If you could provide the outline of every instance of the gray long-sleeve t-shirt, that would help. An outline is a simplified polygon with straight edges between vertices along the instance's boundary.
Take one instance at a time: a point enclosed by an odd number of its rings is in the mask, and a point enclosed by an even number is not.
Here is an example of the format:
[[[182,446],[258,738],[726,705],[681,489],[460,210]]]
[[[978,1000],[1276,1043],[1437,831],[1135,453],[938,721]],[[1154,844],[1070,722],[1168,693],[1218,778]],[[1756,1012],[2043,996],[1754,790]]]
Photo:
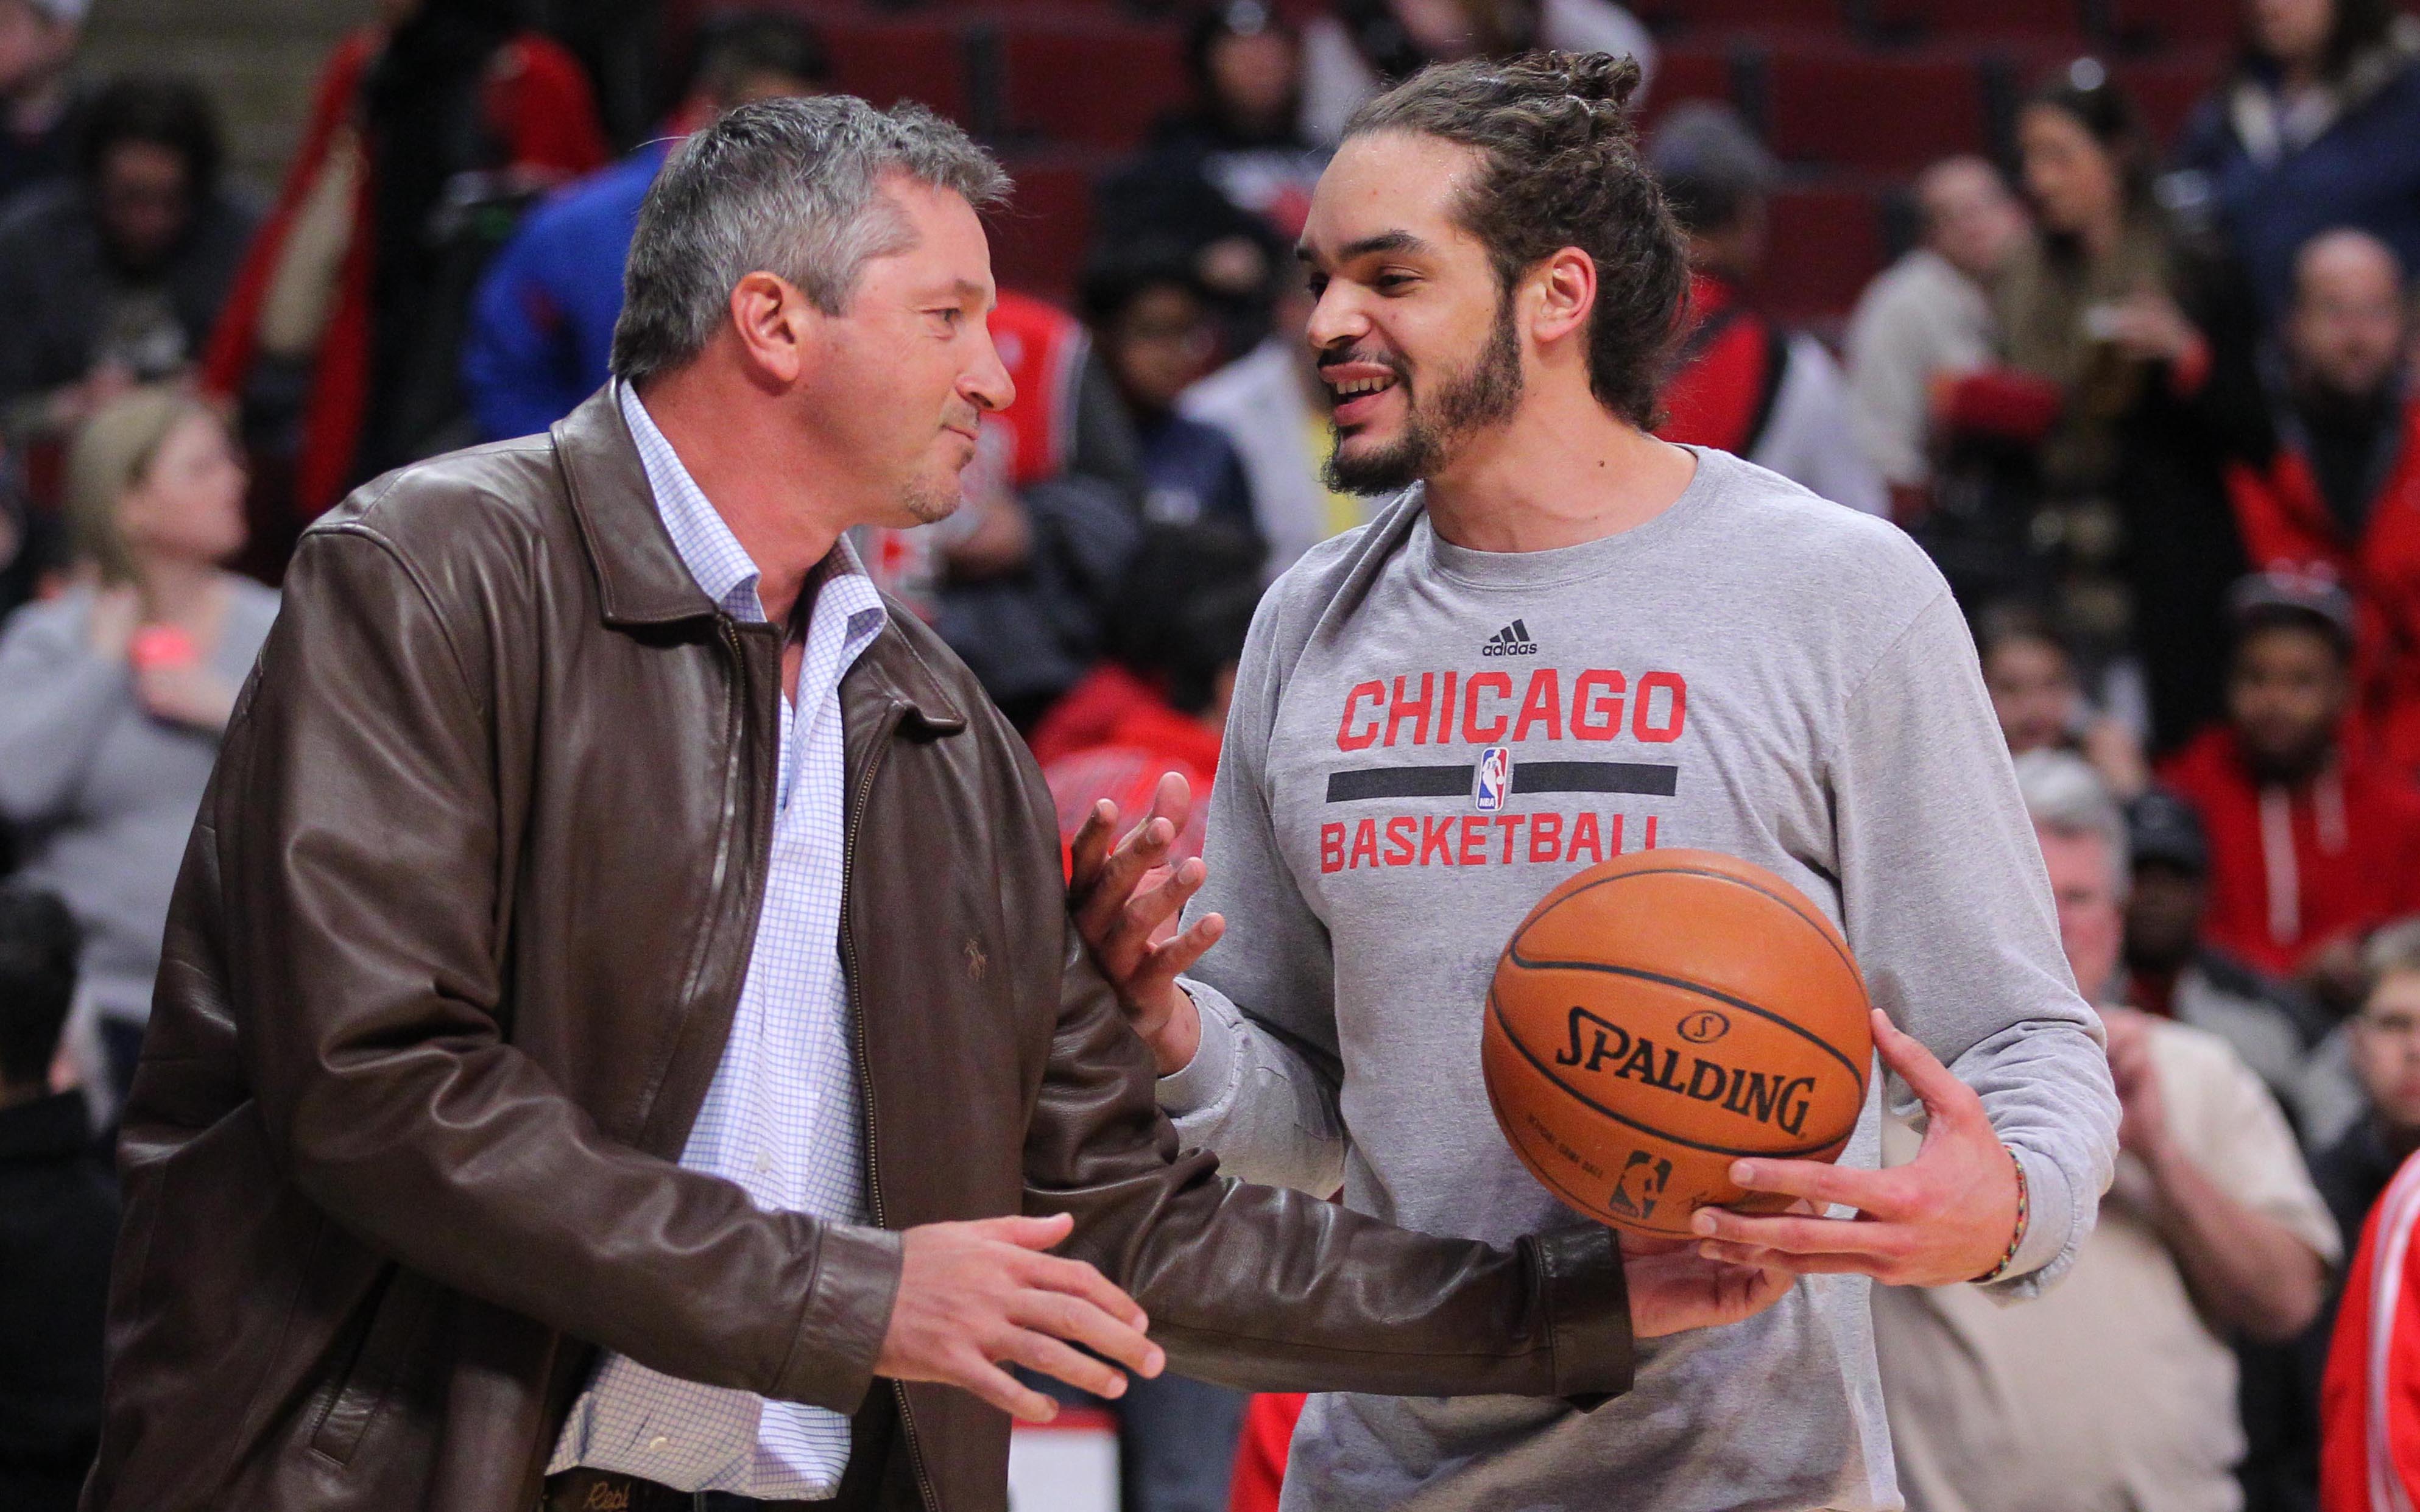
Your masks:
[[[0,627],[0,820],[14,827],[22,848],[23,882],[59,893],[85,931],[80,980],[103,1016],[140,1023],[147,1019],[171,893],[220,743],[219,734],[155,718],[140,703],[127,658],[100,656],[89,644],[94,594],[80,588],[49,601],[25,605]],[[233,687],[246,678],[277,611],[277,594],[246,579],[231,579],[226,612],[209,667]]]
[[[1208,824],[1208,882],[1190,911],[1223,913],[1229,931],[1188,980],[1204,1029],[1197,1058],[1159,1088],[1186,1142],[1214,1149],[1233,1175],[1322,1193],[1412,1229],[1497,1242],[1583,1223],[1527,1173],[1495,1124],[1480,1070],[1481,1003],[1500,950],[1517,921],[1549,887],[1595,861],[1649,847],[1717,849],[1786,877],[1845,930],[1877,1003],[1975,1088],[2029,1180],[2032,1221],[2004,1293],[2030,1295],[2068,1265],[2111,1176],[2118,1115],[2095,1014],[2077,995],[2062,954],[2047,882],[1961,613],[1935,568],[1902,533],[1723,453],[1699,450],[1696,476],[1675,505],[1637,528],[1569,548],[1524,554],[1478,553],[1438,539],[1414,490],[1364,528],[1315,548],[1274,587],[1258,614],[1243,658]],[[1439,1512],[1624,1508],[1626,1512],[1873,1512],[1899,1507],[1862,1277],[1815,1277],[1752,1321],[1642,1343],[1635,1389],[1591,1412],[1529,1398],[1316,1397],[1298,1428],[1284,1493],[1285,1512],[1388,1506]],[[1876,1164],[1881,1077],[1843,1161]],[[1487,806],[1472,772],[1492,747],[1509,760],[1509,794]]]

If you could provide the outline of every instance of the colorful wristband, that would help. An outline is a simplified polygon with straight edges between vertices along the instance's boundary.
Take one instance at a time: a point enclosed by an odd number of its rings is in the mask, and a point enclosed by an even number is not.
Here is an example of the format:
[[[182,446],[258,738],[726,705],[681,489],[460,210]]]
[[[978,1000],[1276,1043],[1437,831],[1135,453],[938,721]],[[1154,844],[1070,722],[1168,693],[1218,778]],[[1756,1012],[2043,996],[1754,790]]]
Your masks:
[[[2015,1227],[2008,1246],[1997,1264],[1985,1273],[1976,1278],[1973,1284],[1981,1285],[1993,1283],[2005,1277],[2025,1238],[2029,1221],[2029,1192],[2024,1168],[2012,1148],[2003,1146],[2009,1153],[2016,1176],[2017,1198]]]

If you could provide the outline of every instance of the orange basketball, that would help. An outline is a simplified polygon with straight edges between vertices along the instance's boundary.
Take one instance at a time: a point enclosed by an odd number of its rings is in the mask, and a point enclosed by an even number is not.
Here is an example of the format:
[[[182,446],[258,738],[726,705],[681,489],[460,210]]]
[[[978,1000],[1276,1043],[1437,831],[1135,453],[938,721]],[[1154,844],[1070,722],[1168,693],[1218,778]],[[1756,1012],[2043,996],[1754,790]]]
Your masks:
[[[1864,980],[1839,933],[1804,896],[1772,872],[1730,856],[1706,851],[1657,850],[1632,854],[1577,873],[1547,894],[1516,929],[1497,966],[1486,1008],[1481,1065],[1493,1109],[1511,1145],[1537,1179],[1574,1209],[1631,1234],[1685,1239],[1692,1211],[1708,1204],[1765,1212],[1788,1207],[1787,1196],[1745,1194],[1728,1179],[1730,1162],[1745,1155],[1836,1160],[1853,1131],[1865,1099],[1872,1048]]]

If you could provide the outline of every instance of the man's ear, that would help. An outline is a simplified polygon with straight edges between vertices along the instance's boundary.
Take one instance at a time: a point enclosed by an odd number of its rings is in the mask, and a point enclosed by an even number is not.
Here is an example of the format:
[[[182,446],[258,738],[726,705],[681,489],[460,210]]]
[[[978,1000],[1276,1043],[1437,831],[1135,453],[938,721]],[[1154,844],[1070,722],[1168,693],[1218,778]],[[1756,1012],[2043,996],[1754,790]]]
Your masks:
[[[796,285],[774,274],[759,270],[747,273],[733,289],[729,303],[732,324],[746,370],[756,382],[769,389],[785,389],[797,383],[812,365],[822,314]]]
[[[1585,332],[1597,295],[1597,269],[1592,256],[1576,247],[1565,247],[1549,255],[1529,276],[1529,334],[1541,347],[1549,347],[1576,332]]]

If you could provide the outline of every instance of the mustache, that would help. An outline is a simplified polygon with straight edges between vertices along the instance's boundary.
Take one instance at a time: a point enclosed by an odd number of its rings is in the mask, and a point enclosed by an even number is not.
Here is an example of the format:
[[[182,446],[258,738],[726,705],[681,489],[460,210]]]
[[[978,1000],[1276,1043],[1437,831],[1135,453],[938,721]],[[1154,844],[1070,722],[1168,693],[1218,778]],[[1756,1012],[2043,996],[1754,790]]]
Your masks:
[[[1408,363],[1398,354],[1384,348],[1323,349],[1316,360],[1316,366],[1324,380],[1330,369],[1359,363],[1387,367],[1399,381],[1408,381]]]

